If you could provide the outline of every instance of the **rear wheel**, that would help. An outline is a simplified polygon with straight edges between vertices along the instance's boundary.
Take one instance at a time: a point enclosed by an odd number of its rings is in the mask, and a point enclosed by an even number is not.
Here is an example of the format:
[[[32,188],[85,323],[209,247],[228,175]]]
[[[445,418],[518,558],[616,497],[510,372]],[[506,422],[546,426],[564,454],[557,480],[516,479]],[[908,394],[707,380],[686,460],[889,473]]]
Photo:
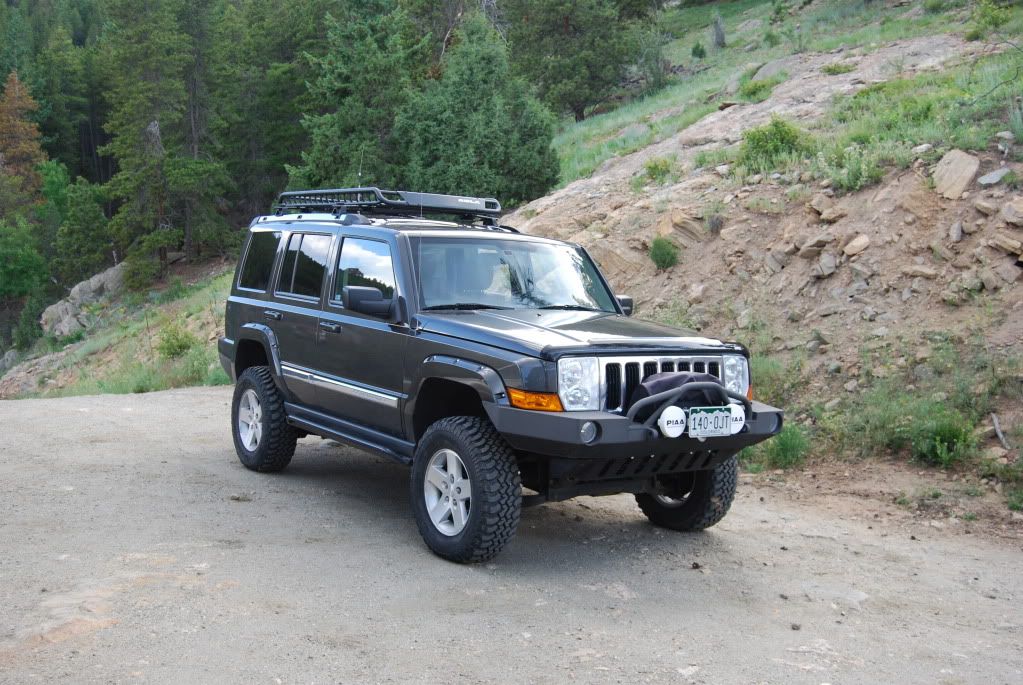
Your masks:
[[[430,549],[441,557],[461,563],[485,561],[497,555],[516,533],[521,508],[521,482],[517,463],[512,450],[486,419],[475,417],[449,417],[438,421],[429,427],[417,446],[412,469],[410,489],[411,502],[418,529]]]
[[[735,496],[738,471],[737,456],[733,456],[711,470],[685,473],[659,478],[656,491],[636,495],[636,500],[640,508],[650,521],[656,525],[678,531],[694,531],[706,529],[720,521],[727,513]]]
[[[295,450],[298,433],[287,421],[283,399],[267,366],[253,366],[243,371],[236,384],[232,406],[232,422],[234,442],[239,459],[244,466],[252,470],[264,472],[280,471],[289,464]]]

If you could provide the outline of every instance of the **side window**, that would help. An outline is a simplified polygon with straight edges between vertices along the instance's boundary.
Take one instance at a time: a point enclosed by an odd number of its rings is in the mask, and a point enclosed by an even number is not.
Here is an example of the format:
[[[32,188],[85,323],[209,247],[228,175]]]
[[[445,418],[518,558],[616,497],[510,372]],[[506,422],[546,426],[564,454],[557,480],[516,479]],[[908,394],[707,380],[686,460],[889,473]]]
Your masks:
[[[283,293],[319,298],[326,269],[326,262],[330,246],[331,239],[328,235],[305,234],[296,233],[290,236],[277,291]]]
[[[254,232],[251,237],[248,249],[242,269],[238,284],[240,288],[265,291],[268,287],[276,253],[281,237],[281,232]]]
[[[358,238],[345,238],[340,253],[337,273],[332,300],[340,302],[343,288],[349,286],[373,287],[380,290],[385,300],[390,300],[394,293],[395,281],[389,244],[383,242]]]

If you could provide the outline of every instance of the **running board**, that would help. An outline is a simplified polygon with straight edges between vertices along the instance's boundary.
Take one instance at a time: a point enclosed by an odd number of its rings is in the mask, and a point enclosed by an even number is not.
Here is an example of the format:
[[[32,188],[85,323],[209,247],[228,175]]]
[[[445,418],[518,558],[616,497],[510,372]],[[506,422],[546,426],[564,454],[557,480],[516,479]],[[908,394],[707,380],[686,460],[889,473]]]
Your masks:
[[[403,464],[411,465],[415,444],[387,434],[334,418],[328,415],[309,409],[301,405],[286,402],[285,406],[288,422],[292,425],[313,434],[332,439],[342,443],[393,459]]]

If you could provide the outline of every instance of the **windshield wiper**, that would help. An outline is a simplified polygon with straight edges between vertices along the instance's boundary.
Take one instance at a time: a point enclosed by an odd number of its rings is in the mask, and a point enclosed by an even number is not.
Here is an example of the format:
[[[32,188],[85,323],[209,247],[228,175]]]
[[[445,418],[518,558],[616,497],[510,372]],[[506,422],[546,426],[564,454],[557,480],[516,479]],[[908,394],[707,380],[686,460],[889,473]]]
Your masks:
[[[479,303],[452,303],[440,305],[433,305],[422,308],[422,311],[453,310],[465,310],[488,309],[506,310],[512,308],[510,307]]]
[[[549,310],[564,310],[587,311],[601,312],[605,310],[576,304],[562,304],[560,305],[549,305],[538,307],[538,309]]]

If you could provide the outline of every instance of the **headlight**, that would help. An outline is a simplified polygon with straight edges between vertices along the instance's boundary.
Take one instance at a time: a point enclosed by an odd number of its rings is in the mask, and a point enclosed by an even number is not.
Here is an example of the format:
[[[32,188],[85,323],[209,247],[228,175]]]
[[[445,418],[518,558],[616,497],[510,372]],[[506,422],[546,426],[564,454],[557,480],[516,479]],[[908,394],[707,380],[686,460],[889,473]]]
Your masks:
[[[743,395],[747,395],[750,384],[749,368],[748,363],[745,357],[738,355],[725,355],[723,358],[723,381],[726,389]]]
[[[599,370],[597,357],[573,357],[558,360],[558,393],[565,411],[599,410]]]

